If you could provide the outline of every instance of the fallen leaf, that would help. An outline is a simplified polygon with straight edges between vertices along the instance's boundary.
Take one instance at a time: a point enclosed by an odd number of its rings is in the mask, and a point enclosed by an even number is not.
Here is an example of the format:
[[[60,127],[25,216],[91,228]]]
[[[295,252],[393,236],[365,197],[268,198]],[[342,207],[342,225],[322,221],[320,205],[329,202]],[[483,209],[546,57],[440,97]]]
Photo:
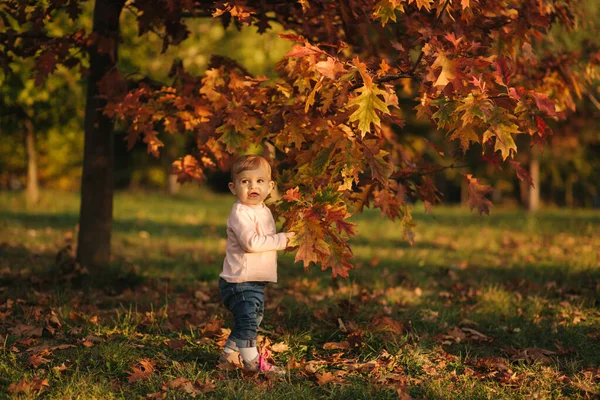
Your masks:
[[[186,340],[184,339],[178,339],[174,340],[169,340],[164,342],[168,347],[174,350],[177,350],[183,348],[186,343]]]
[[[133,383],[139,381],[149,380],[154,371],[155,362],[146,358],[139,360],[138,365],[140,365],[132,367],[132,371],[127,371],[127,375],[129,373],[128,382]]]
[[[53,372],[57,373],[58,374],[68,369],[68,368],[63,362],[60,366],[56,366],[51,368]]]
[[[43,332],[43,328],[39,327],[22,324],[18,324],[18,325],[8,330],[13,334],[19,336],[32,337],[41,337]]]
[[[36,378],[29,382],[26,377],[23,377],[21,381],[15,384],[15,382],[8,387],[8,391],[13,394],[28,393],[32,391],[36,391],[38,392],[42,391],[44,387],[49,387],[48,379]]]
[[[529,363],[534,363],[538,362],[543,363],[547,363],[551,361],[550,356],[557,354],[553,351],[547,350],[542,348],[532,347],[521,349],[517,349],[510,347],[505,349],[506,353],[510,356],[511,361],[523,361]]]
[[[216,389],[216,385],[212,382],[207,382],[203,383],[198,380],[193,383],[184,377],[180,377],[173,380],[168,383],[168,387],[175,390],[180,390],[186,393],[195,398],[197,395],[201,395],[208,392],[212,391]]]
[[[336,380],[335,376],[331,373],[326,371],[322,373],[316,373],[315,375],[317,379],[317,383],[321,386],[325,385]]]
[[[329,350],[336,349],[340,349],[345,350],[350,348],[350,343],[347,341],[343,341],[341,342],[328,342],[323,345],[323,349]]]
[[[283,342],[279,342],[281,343],[277,343],[271,346],[271,350],[276,353],[280,353],[289,350],[289,346]]]
[[[372,320],[371,323],[374,328],[374,330],[382,332],[386,332],[398,335],[402,333],[404,327],[401,323],[387,316],[382,316],[384,317],[379,317]]]
[[[163,392],[158,392],[147,394],[145,397],[145,399],[152,399],[163,400],[166,398],[167,394],[166,392],[162,391]]]
[[[44,358],[34,354],[29,357],[29,361],[31,365],[35,368],[37,368],[42,364],[50,362],[50,360]]]
[[[103,339],[92,335],[90,335],[86,337],[81,344],[85,347],[93,347],[95,344],[100,343],[104,340]]]

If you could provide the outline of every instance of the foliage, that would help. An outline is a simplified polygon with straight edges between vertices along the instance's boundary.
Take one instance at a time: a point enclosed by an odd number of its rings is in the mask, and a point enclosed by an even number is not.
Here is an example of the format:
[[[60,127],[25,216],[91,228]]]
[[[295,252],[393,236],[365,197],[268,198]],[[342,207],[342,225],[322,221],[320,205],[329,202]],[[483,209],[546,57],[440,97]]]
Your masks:
[[[273,20],[291,32],[280,36],[296,44],[276,67],[277,77],[253,76],[245,67],[226,57],[214,57],[204,76],[197,76],[178,61],[172,65],[172,81],[158,84],[144,79],[132,83],[118,71],[112,71],[99,83],[108,103],[104,113],[127,123],[129,148],[141,139],[156,157],[164,145],[161,135],[179,133],[193,136],[197,150],[173,164],[180,181],[203,180],[208,169],[226,168],[232,156],[254,145],[264,145],[274,165],[282,191],[291,194],[282,206],[286,229],[299,231],[297,260],[307,266],[316,261],[336,275],[346,276],[353,256],[347,240],[353,232],[347,218],[371,204],[391,219],[400,219],[409,241],[413,224],[407,202],[421,199],[428,205],[437,203],[440,195],[429,176],[454,164],[451,159],[437,166],[409,153],[399,140],[405,115],[414,111],[400,108],[395,84],[405,78],[417,96],[416,116],[430,120],[452,140],[458,140],[463,152],[476,143],[484,152],[481,162],[510,163],[518,149],[514,136],[525,135],[534,143],[543,144],[551,131],[546,121],[560,118],[575,109],[576,101],[597,76],[598,50],[592,42],[584,56],[543,51],[551,28],[557,23],[573,29],[578,6],[571,1],[472,1],[452,2],[369,0],[298,2],[220,2],[214,6],[192,1],[181,2],[137,0],[129,4],[138,21],[139,33],[159,31],[162,38],[162,50],[185,43],[194,17],[213,16],[226,25],[254,25],[260,33],[268,31]],[[9,29],[2,36],[6,57],[35,50],[40,78],[50,74],[58,63],[72,64],[72,49],[94,42],[106,53],[114,46],[110,39],[73,33],[59,39],[21,36]],[[29,8],[14,1],[5,2],[3,15],[18,15],[18,23],[41,21],[61,8],[74,18],[78,15],[78,1],[32,2]],[[480,211],[487,211],[486,189],[474,178],[466,177],[473,184],[471,204]],[[438,151],[450,159],[461,158],[461,154]]]
[[[268,287],[268,300],[261,334],[277,365],[289,368],[289,378],[282,381],[243,376],[236,365],[219,365],[217,359],[229,324],[226,310],[220,303],[216,280],[222,266],[224,221],[235,198],[187,188],[176,198],[151,193],[117,194],[115,214],[114,264],[105,270],[101,281],[88,281],[65,246],[71,243],[76,229],[79,197],[59,192],[42,193],[42,209],[28,212],[20,195],[0,193],[0,246],[0,282],[6,289],[0,292],[0,392],[16,397],[73,398],[257,398],[277,399],[404,398],[470,399],[475,398],[594,398],[600,390],[600,345],[598,334],[600,219],[594,210],[546,210],[532,216],[518,210],[498,210],[483,219],[465,209],[439,207],[435,217],[415,210],[417,245],[408,247],[394,224],[371,210],[352,218],[358,230],[350,242],[357,255],[351,279],[332,281],[316,270],[305,273],[293,267],[294,255],[281,256],[280,282]]]

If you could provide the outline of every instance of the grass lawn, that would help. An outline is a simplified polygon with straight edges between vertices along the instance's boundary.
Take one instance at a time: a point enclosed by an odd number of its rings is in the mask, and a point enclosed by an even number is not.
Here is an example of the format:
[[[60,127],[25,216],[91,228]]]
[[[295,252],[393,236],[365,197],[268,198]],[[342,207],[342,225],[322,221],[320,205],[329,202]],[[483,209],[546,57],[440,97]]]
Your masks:
[[[278,365],[289,368],[287,379],[244,376],[239,369],[218,365],[217,359],[231,320],[220,302],[216,285],[225,249],[225,222],[234,197],[190,190],[174,198],[154,193],[128,193],[116,194],[112,244],[113,262],[100,277],[91,279],[74,263],[66,246],[75,244],[79,204],[77,195],[46,191],[39,207],[29,210],[20,194],[0,193],[0,398],[90,399],[137,398],[159,399],[202,398],[233,399],[571,399],[600,397],[600,210],[548,210],[532,215],[516,210],[493,209],[489,218],[455,207],[436,208],[431,216],[415,206],[416,242],[412,247],[402,238],[402,228],[371,210],[354,218],[359,232],[352,241],[356,267],[347,280],[332,280],[328,272],[315,267],[308,271],[293,262],[294,254],[280,254],[279,283],[267,287],[267,309],[260,337]]]

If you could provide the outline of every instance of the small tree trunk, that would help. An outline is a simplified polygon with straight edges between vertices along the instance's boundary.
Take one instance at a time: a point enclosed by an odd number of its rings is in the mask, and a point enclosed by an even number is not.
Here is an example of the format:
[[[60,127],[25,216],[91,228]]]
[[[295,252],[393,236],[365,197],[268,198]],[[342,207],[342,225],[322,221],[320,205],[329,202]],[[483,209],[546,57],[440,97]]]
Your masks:
[[[39,189],[38,166],[37,149],[36,151],[35,134],[33,123],[28,119],[24,122],[26,129],[26,138],[25,140],[28,163],[27,164],[27,203],[30,205],[36,205],[39,201]]]
[[[528,210],[534,212],[539,210],[540,204],[540,156],[538,148],[532,148],[531,154],[530,171],[530,175],[534,186],[529,188],[529,193]]]
[[[107,101],[99,97],[98,82],[117,65],[119,34],[119,19],[125,0],[96,0],[93,15],[93,32],[112,41],[113,49],[109,52],[99,52],[96,43],[90,47],[90,72],[88,77],[84,125],[85,130],[83,170],[82,176],[80,217],[77,254],[77,260],[92,271],[110,262],[110,246],[113,204],[114,172],[114,122],[103,113]]]
[[[173,174],[169,174],[168,177],[168,193],[169,195],[173,195],[178,194],[180,190],[181,184],[177,182],[177,176]]]
[[[569,175],[568,179],[566,180],[565,187],[565,203],[566,207],[573,208],[575,204],[574,199],[574,195],[573,188],[575,183],[577,179],[577,177],[573,175]]]

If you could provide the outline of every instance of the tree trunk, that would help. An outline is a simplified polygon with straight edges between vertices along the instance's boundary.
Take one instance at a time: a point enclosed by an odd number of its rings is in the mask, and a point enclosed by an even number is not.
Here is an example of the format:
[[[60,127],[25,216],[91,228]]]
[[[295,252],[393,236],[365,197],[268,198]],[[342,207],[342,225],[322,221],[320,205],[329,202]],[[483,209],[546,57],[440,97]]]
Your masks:
[[[169,174],[168,177],[168,194],[172,196],[180,192],[181,184],[177,182],[177,176],[173,174]]]
[[[577,176],[575,175],[569,175],[569,176],[566,181],[565,186],[565,206],[569,208],[573,208],[575,206],[574,195],[574,184],[575,184],[577,180]]]
[[[125,0],[96,0],[93,15],[93,30],[98,36],[112,40],[113,48],[109,53],[99,52],[96,43],[90,47],[90,68],[88,76],[84,125],[85,129],[83,172],[82,176],[80,216],[77,255],[77,260],[92,271],[110,262],[110,245],[113,205],[114,169],[114,122],[102,113],[107,101],[98,97],[98,84],[104,75],[117,66],[119,31],[119,19]]]
[[[35,139],[35,133],[33,123],[27,118],[24,123],[26,128],[26,136],[25,140],[27,156],[27,203],[30,205],[34,205],[38,203],[39,199],[38,163]]]
[[[540,158],[539,149],[534,147],[531,151],[530,174],[533,183],[533,187],[529,187],[529,191],[528,210],[535,212],[539,210],[540,202]]]

